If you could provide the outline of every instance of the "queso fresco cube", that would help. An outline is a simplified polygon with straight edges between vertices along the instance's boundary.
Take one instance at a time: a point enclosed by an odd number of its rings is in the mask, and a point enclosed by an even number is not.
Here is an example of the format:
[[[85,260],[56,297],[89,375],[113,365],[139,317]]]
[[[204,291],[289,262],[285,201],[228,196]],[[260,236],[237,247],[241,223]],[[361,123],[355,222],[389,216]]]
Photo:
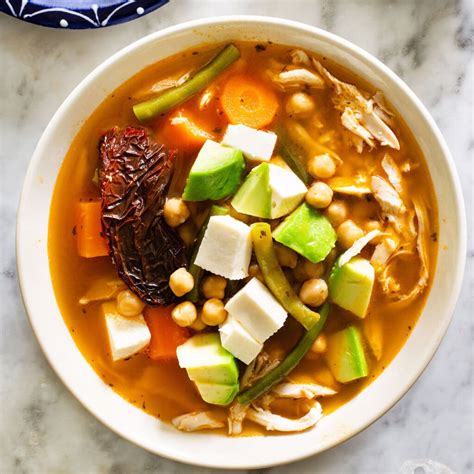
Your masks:
[[[229,312],[229,317],[237,320],[248,333],[259,343],[263,343],[279,329],[283,326],[287,316],[286,311],[263,284],[257,278],[253,278],[227,302],[225,309]]]
[[[232,280],[244,279],[248,275],[248,269],[251,257],[252,247],[250,233],[250,227],[240,221],[229,216],[212,216],[209,221],[205,234],[198,251],[195,262],[198,266],[208,271]]]
[[[222,141],[223,144],[234,147],[241,150],[247,159],[253,161],[269,161],[273,153],[277,140],[277,136],[275,133],[255,129],[241,124],[229,125]]]
[[[102,309],[105,319],[106,326],[111,354],[114,361],[126,358],[138,352],[149,344],[151,337],[150,331],[144,318],[141,314],[135,317],[124,317],[118,313],[115,302],[110,301],[102,304]]]
[[[256,341],[240,323],[236,319],[231,316],[228,316],[224,323],[220,326],[219,330],[222,346],[237,358],[246,364],[248,364],[253,361],[263,348],[263,344]]]

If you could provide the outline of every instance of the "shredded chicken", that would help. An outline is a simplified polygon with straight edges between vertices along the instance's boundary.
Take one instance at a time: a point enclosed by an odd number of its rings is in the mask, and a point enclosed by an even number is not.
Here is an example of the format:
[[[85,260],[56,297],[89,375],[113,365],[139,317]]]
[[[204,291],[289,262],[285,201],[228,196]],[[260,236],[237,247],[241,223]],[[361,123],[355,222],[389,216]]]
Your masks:
[[[224,423],[213,416],[211,412],[194,412],[186,414],[177,417],[172,420],[172,424],[178,429],[183,431],[190,432],[199,430],[220,428],[224,426]]]
[[[336,108],[342,112],[341,120],[343,125],[355,135],[361,139],[372,149],[378,141],[382,146],[387,146],[399,150],[400,145],[396,136],[389,126],[384,120],[388,115],[383,108],[372,99],[366,98],[359,90],[356,86],[341,81],[336,78],[314,58],[312,58],[313,64],[316,70],[333,90],[333,102]],[[362,152],[361,142],[358,139],[355,143],[358,152]],[[380,93],[376,98],[380,104]]]
[[[383,213],[387,216],[397,216],[406,212],[406,208],[397,191],[384,179],[379,176],[373,176],[371,180],[371,188],[375,198],[380,205]]]
[[[406,207],[402,199],[394,187],[383,178],[379,176],[373,176],[371,180],[371,186],[374,197],[380,205],[384,216],[393,226],[398,234],[408,243],[414,241],[417,235],[415,223],[415,211]]]
[[[325,87],[325,83],[321,76],[304,68],[300,68],[296,69],[291,69],[280,72],[277,76],[273,77],[275,82],[285,89],[288,88],[301,88],[308,87],[317,89],[321,89]]]
[[[300,65],[311,66],[311,61],[307,53],[302,50],[298,49],[297,49],[290,51],[291,60],[292,58],[292,63],[296,65]]]
[[[159,93],[171,88],[176,87],[184,83],[190,78],[191,74],[192,73],[188,72],[176,78],[168,78],[161,80],[157,82],[151,87],[150,92],[155,93],[153,94]]]
[[[215,91],[211,88],[207,88],[201,95],[200,99],[199,100],[199,109],[202,110],[206,108],[209,104],[212,98],[215,94]]]
[[[369,130],[362,125],[361,121],[362,117],[360,113],[350,108],[346,108],[341,116],[341,121],[344,127],[354,134],[361,138],[361,141],[355,142],[356,148],[359,153],[361,153],[363,149],[363,142],[367,143],[371,149],[375,147],[375,142],[372,135]]]
[[[429,276],[429,259],[426,244],[427,240],[429,237],[429,219],[426,207],[426,205],[418,199],[414,199],[413,202],[418,224],[417,247],[421,263],[420,278],[418,284],[421,288],[427,287]]]
[[[376,271],[382,269],[386,265],[390,258],[397,249],[398,245],[392,238],[384,238],[381,242],[377,244],[373,253],[370,261],[376,270]]]
[[[357,87],[339,80],[335,77],[325,68],[322,65],[319,61],[314,58],[312,58],[313,65],[318,73],[320,74],[329,86],[331,86],[334,92],[333,102],[338,110],[343,111],[347,106],[357,108],[362,108],[366,105],[367,100],[362,94]]]
[[[272,392],[277,396],[281,398],[292,398],[297,399],[302,398],[311,399],[319,397],[330,396],[336,394],[337,392],[331,388],[311,383],[294,383],[290,382],[288,383],[282,383],[273,388]]]
[[[389,154],[385,154],[381,162],[382,167],[387,175],[388,178],[391,184],[397,192],[401,194],[403,193],[402,176],[401,172],[398,166],[393,158]]]
[[[382,233],[378,230],[372,230],[362,237],[355,241],[353,245],[342,254],[339,259],[339,264],[340,266],[344,265],[361,252],[364,247],[374,238],[380,235]]]
[[[338,393],[331,388],[322,386],[317,384],[307,383],[306,384],[302,383],[286,382],[287,383],[282,383],[273,388],[272,391],[265,394],[258,399],[257,404],[259,407],[271,412],[271,405],[276,398],[281,398],[303,399],[301,398],[310,399],[326,396],[330,396]]]
[[[272,431],[293,432],[305,430],[315,425],[323,416],[321,404],[317,403],[302,417],[298,419],[290,419],[270,412],[270,411],[254,406],[250,407],[247,413],[247,418],[265,427],[267,430]]]
[[[417,199],[413,199],[413,203],[418,225],[416,243],[416,249],[405,248],[392,254],[381,274],[379,279],[382,285],[382,290],[400,302],[406,303],[412,301],[417,295],[421,293],[428,284],[429,276],[429,260],[426,245],[429,232],[429,228],[427,212],[425,205]],[[411,290],[405,294],[400,294],[400,286],[391,274],[391,267],[397,258],[409,258],[417,255],[420,260],[419,278],[417,282]]]
[[[389,110],[384,97],[380,91],[377,91],[372,98],[374,105],[374,111],[387,125],[392,126],[395,124],[393,118],[394,114]]]
[[[391,129],[375,111],[373,101],[369,100],[367,103],[367,110],[362,115],[362,119],[365,126],[379,143],[383,146],[387,146],[397,150],[400,150],[400,145],[395,133]]]
[[[274,368],[280,363],[280,359],[272,359],[267,352],[263,351],[258,354],[258,356],[247,367],[242,377],[240,384],[240,388],[243,389],[252,385],[256,381],[265,375]]]
[[[229,409],[228,424],[228,431],[229,435],[237,435],[241,434],[242,430],[242,424],[247,414],[248,405],[241,405],[236,399]]]
[[[275,394],[271,392],[267,392],[258,399],[257,404],[260,407],[266,410],[271,411],[271,405],[276,398],[277,398]]]

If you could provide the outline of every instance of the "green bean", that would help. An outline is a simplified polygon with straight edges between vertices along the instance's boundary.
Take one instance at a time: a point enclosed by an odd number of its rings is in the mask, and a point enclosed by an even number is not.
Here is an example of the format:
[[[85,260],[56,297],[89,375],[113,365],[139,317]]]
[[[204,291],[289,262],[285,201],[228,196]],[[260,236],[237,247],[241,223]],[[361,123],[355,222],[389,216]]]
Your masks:
[[[310,329],[306,332],[292,350],[279,365],[257,381],[254,385],[240,393],[237,397],[238,402],[242,405],[247,405],[267,392],[273,387],[284,379],[299,363],[311,347],[321,331],[325,323],[329,313],[330,307],[330,303],[325,303],[321,308],[319,321]]]
[[[294,291],[280,267],[276,253],[274,249],[270,225],[268,223],[261,222],[251,225],[251,235],[255,254],[266,283],[268,287],[275,297],[286,310],[291,315],[301,323],[306,329],[310,329],[319,320],[319,315],[305,305]]]
[[[180,85],[164,92],[160,95],[144,102],[139,103],[133,106],[134,113],[138,120],[143,123],[161,114],[162,115],[178,105],[186,101],[209,85],[220,73],[234,62],[240,57],[240,52],[235,45],[229,44],[219,53],[205,66],[201,69],[192,77]]]
[[[194,247],[193,252],[190,259],[189,269],[188,270],[192,275],[194,279],[194,286],[192,290],[186,295],[186,299],[190,301],[195,302],[199,300],[200,284],[204,270],[198,266],[194,263],[200,246],[207,228],[210,217],[215,216],[220,216],[228,214],[228,209],[217,205],[212,205],[210,210],[209,215],[201,228]]]
[[[308,184],[313,180],[306,170],[304,163],[304,159],[301,157],[301,153],[296,145],[291,143],[288,137],[281,126],[276,131],[278,136],[279,150],[280,155],[293,172],[306,184]]]

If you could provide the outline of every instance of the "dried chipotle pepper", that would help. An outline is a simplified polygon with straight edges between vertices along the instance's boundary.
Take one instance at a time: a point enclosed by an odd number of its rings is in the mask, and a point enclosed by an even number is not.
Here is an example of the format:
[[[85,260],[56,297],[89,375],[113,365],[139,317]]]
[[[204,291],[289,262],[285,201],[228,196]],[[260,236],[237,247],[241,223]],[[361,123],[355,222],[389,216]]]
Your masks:
[[[187,265],[187,257],[185,245],[175,230],[167,225],[163,217],[163,207],[166,198],[166,194],[173,172],[173,154],[152,140],[144,129],[129,127],[125,129],[115,128],[107,132],[100,140],[100,153],[99,178],[102,203],[102,225],[109,247],[111,256],[119,275],[129,287],[133,291],[145,302],[152,305],[170,304],[176,300],[168,285],[169,275],[177,269]]]

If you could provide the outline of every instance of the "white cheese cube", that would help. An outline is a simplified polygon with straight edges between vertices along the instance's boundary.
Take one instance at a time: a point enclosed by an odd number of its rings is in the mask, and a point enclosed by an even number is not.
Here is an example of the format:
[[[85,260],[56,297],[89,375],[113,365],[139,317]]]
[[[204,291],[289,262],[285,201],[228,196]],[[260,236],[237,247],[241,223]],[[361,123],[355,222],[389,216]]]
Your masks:
[[[257,278],[253,278],[238,292],[226,303],[225,308],[228,312],[230,317],[236,319],[257,342],[263,343],[279,329],[283,326],[287,316],[285,309],[278,302],[267,288]]]
[[[115,361],[126,358],[138,352],[149,344],[151,337],[149,329],[143,316],[141,315],[134,317],[124,317],[118,313],[115,302],[108,302],[101,305],[104,314],[110,348],[112,359]]]
[[[243,327],[235,318],[228,316],[225,322],[219,328],[221,343],[224,348],[247,365],[254,360],[263,348],[263,344],[256,341]]]
[[[306,186],[292,170],[283,168],[269,163],[270,173],[270,178],[269,182],[272,194],[271,201],[271,219],[278,218],[287,214],[294,210],[303,200],[307,192]]]
[[[275,133],[253,129],[244,125],[229,125],[223,138],[222,143],[226,145],[240,149],[248,160],[259,161],[269,161],[273,153],[277,139],[277,135]]]
[[[196,257],[195,264],[208,271],[232,280],[242,279],[248,276],[248,271],[252,250],[252,246],[250,234],[250,227],[240,221],[229,216],[212,216],[209,221],[205,234],[200,246]]]

